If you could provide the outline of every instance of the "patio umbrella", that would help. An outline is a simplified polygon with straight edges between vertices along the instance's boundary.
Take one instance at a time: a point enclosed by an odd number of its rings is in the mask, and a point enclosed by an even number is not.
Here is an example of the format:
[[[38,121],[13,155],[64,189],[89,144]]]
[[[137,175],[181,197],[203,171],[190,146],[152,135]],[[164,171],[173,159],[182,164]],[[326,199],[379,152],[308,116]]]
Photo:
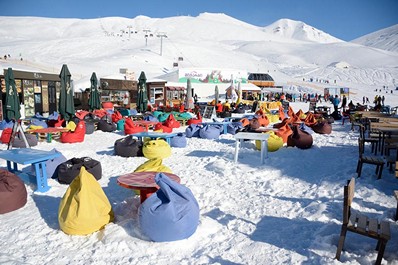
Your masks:
[[[63,118],[67,121],[71,120],[71,119],[75,113],[74,105],[73,92],[72,88],[71,87],[71,75],[66,64],[65,63],[62,67],[61,71],[59,76],[61,80],[61,88],[59,100],[59,111]]]
[[[189,78],[187,81],[187,91],[186,96],[185,109],[192,109],[190,110],[194,109],[194,103],[192,93],[191,82]]]
[[[88,102],[90,110],[100,109],[101,108],[101,104],[100,99],[98,88],[98,80],[94,71],[90,79],[91,84],[90,93],[90,97]]]
[[[5,112],[5,118],[8,120],[19,120],[21,116],[20,111],[20,104],[18,94],[15,83],[15,81],[13,73],[12,68],[8,68],[7,72],[5,76],[6,94],[6,98],[5,103],[6,101]]]
[[[138,90],[137,109],[137,110],[139,113],[143,113],[146,111],[148,102],[146,84],[146,80],[147,80],[144,72],[142,71],[139,77]]]

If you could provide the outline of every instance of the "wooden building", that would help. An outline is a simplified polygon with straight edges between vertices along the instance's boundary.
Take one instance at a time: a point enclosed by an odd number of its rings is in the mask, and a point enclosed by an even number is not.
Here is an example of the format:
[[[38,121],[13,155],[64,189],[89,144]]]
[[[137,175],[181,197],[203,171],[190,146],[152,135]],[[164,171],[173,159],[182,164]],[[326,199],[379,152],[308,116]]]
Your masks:
[[[60,88],[60,79],[58,74],[54,74],[13,70],[16,86],[20,101],[23,106],[21,110],[21,116],[30,117],[34,116],[36,112],[43,113],[52,113],[58,109],[58,103]],[[4,69],[4,74],[0,75],[2,96],[2,103],[5,104],[5,94],[6,90],[4,77],[7,73],[8,69]]]
[[[138,82],[135,80],[126,80],[114,79],[100,78],[101,102],[112,102],[115,108],[119,108],[117,107],[135,108],[137,102],[138,90]]]

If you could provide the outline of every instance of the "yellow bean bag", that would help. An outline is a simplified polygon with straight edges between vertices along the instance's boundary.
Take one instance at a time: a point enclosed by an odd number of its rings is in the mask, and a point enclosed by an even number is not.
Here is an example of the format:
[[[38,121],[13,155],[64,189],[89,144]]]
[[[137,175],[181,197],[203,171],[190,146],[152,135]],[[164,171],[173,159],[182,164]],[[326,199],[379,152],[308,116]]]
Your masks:
[[[60,202],[58,213],[58,219],[61,230],[65,233],[71,235],[87,235],[102,229],[109,223],[114,221],[114,214],[110,204],[103,190],[93,175],[86,171],[85,167],[81,167],[80,173],[71,183]]]
[[[270,122],[271,123],[275,123],[279,122],[279,115],[267,114],[266,115],[267,117]]]
[[[76,124],[72,121],[71,121],[67,123],[66,128],[67,129],[68,129],[73,132],[73,130],[74,132],[76,128]]]
[[[156,139],[158,140],[154,140],[146,141],[143,146],[143,153],[146,158],[151,159],[156,158],[163,159],[171,156],[171,148],[167,142],[161,139]]]
[[[160,172],[172,173],[171,169],[168,167],[162,164],[162,159],[154,158],[155,159],[151,159],[142,164],[133,171],[136,172],[145,172],[149,171]]]
[[[269,152],[273,152],[279,150],[283,145],[283,139],[275,134],[273,131],[269,131],[271,132],[265,132],[268,133],[270,135],[268,141],[268,150]],[[260,150],[261,150],[261,141],[257,140],[256,139],[255,144],[257,149]]]

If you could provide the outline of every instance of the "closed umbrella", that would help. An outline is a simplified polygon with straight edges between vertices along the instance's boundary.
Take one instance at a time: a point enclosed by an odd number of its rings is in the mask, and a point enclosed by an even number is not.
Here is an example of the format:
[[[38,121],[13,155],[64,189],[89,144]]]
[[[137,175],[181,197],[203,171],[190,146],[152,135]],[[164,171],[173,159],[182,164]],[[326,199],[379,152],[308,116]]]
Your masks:
[[[194,109],[194,103],[192,93],[191,82],[189,78],[187,81],[187,91],[186,96],[185,109],[192,109],[190,110]]]
[[[72,119],[72,118],[75,113],[73,95],[73,91],[71,87],[71,75],[66,64],[65,63],[62,67],[61,71],[59,76],[61,81],[61,88],[59,102],[59,111],[63,118],[68,121]]]
[[[19,120],[21,116],[20,111],[20,104],[18,94],[15,83],[15,81],[13,73],[12,68],[8,68],[7,72],[5,76],[6,94],[5,118],[8,120]]]
[[[237,94],[238,97],[236,103],[237,106],[240,102],[241,104],[242,99],[242,95],[241,84],[239,81],[238,86],[238,94],[237,92],[238,96]]]
[[[101,104],[100,99],[98,88],[98,80],[95,73],[94,71],[90,79],[91,84],[90,91],[90,97],[88,102],[90,110],[94,110],[99,109],[101,108]]]
[[[148,102],[147,94],[146,81],[147,80],[144,72],[142,71],[139,77],[138,90],[137,109],[137,110],[139,113],[143,113],[146,111]]]

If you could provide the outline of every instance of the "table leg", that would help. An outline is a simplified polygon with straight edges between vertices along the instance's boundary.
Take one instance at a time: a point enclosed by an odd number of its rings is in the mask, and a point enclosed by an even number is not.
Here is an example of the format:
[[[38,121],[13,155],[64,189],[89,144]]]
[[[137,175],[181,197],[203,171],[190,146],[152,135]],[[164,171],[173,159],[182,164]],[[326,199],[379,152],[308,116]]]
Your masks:
[[[240,144],[240,140],[241,142],[240,138],[239,140],[237,139],[235,144],[235,148],[234,161],[236,163],[238,159],[238,155]]]
[[[52,142],[52,133],[47,133],[47,142],[50,143]]]
[[[140,202],[141,204],[155,192],[157,191],[152,191],[140,190]]]
[[[49,190],[51,188],[48,186],[47,179],[46,165],[45,162],[47,161],[43,161],[41,162],[33,163],[35,170],[37,187],[36,191],[43,192],[45,192]]]
[[[227,124],[223,124],[223,134],[227,134]]]
[[[265,155],[265,150],[266,146],[265,145],[265,141],[263,140],[261,140],[261,163],[264,164],[265,162],[265,157],[264,159]]]

